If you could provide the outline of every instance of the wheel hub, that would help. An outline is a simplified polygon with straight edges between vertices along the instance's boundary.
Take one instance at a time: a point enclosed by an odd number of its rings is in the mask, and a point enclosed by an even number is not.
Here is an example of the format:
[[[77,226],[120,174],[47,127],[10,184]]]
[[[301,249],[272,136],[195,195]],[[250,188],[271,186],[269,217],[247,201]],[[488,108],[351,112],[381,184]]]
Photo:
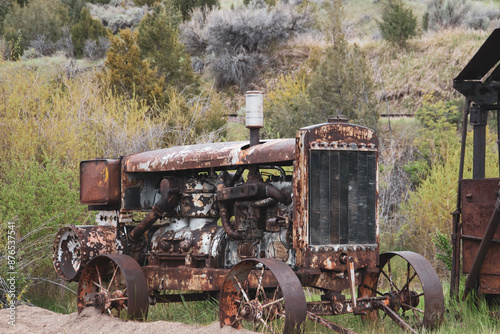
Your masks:
[[[111,307],[111,303],[109,293],[106,291],[102,291],[98,293],[97,292],[94,298],[94,305],[104,313],[107,310]]]

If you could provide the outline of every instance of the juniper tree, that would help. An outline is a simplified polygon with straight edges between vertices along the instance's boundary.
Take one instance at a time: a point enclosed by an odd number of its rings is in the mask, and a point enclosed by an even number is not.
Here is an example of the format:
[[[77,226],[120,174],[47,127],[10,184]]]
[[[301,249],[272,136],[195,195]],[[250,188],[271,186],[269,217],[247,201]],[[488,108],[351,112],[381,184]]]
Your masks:
[[[191,59],[189,55],[185,50],[184,45],[180,42],[177,27],[181,20],[180,13],[167,4],[155,8],[152,13],[147,14],[142,20],[139,26],[137,43],[140,48],[141,58],[149,61],[152,67],[155,67],[158,73],[164,80],[166,85],[174,86],[180,90],[184,90],[187,86],[190,91],[196,90],[198,83],[191,65]]]
[[[164,98],[163,92],[164,82],[162,78],[158,78],[156,70],[150,68],[149,62],[140,58],[140,50],[137,44],[137,33],[127,29],[121,31],[118,36],[112,37],[111,41],[111,45],[108,51],[105,63],[107,79],[113,88],[114,92],[120,94],[127,94],[130,96],[135,96],[151,104],[155,102],[162,103]]]
[[[335,115],[340,114],[349,118],[350,122],[370,127],[375,129],[378,118],[370,67],[365,55],[356,44],[351,45],[347,42],[341,26],[342,6],[340,0],[331,0],[329,12],[331,20],[327,25],[327,34],[331,43],[325,48],[319,63],[312,72],[308,91],[313,108],[318,115],[322,115],[325,122],[329,115]]]
[[[377,22],[378,26],[383,38],[388,41],[401,47],[405,46],[407,40],[417,34],[417,19],[410,8],[407,8],[404,4],[402,0],[387,0],[389,1],[382,6],[382,20]]]

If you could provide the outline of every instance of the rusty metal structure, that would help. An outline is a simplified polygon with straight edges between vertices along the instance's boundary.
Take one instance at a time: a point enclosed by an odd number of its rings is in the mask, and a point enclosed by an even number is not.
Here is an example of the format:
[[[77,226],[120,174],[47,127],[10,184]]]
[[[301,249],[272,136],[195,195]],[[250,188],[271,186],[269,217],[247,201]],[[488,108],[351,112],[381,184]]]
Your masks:
[[[459,292],[460,268],[462,258],[462,272],[467,275],[463,300],[467,297],[471,291],[475,291],[478,295],[500,295],[500,233],[497,228],[500,222],[500,178],[485,178],[486,129],[488,120],[493,118],[490,114],[496,111],[497,129],[500,135],[500,69],[497,64],[500,59],[500,29],[496,29],[489,37],[461,72],[454,80],[454,88],[465,96],[466,100],[463,118],[462,133],[462,141],[457,202],[457,208],[453,215],[453,232],[452,236],[453,250],[453,257],[451,283],[451,296],[458,296]],[[468,121],[473,129],[473,150],[472,179],[464,179],[464,175],[467,133]],[[497,142],[500,148],[500,136]]]
[[[330,315],[353,314],[372,319],[380,310],[402,327],[413,332],[422,326],[433,327],[441,321],[444,311],[443,293],[439,278],[429,262],[420,255],[410,252],[392,252],[379,255],[378,200],[378,138],[373,130],[348,123],[340,117],[331,117],[328,123],[313,125],[299,130],[295,138],[261,141],[258,136],[259,121],[252,123],[250,142],[230,142],[174,147],[129,155],[119,159],[101,159],[82,161],[80,167],[81,203],[98,212],[96,226],[64,226],[57,235],[54,244],[54,267],[62,279],[79,282],[77,301],[79,311],[91,306],[113,315],[125,314],[132,319],[145,319],[150,304],[215,298],[219,300],[220,325],[238,328],[247,326],[273,333],[298,333],[307,319],[342,333],[353,333],[324,317]],[[320,296],[317,301],[306,301],[304,287]]]

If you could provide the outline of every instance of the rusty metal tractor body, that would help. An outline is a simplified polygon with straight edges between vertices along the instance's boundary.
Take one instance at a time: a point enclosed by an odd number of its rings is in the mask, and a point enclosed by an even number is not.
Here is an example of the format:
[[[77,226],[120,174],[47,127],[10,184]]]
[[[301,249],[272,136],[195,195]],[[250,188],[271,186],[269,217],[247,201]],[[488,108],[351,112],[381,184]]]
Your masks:
[[[485,42],[461,72],[454,80],[454,88],[465,96],[466,100],[463,116],[462,131],[462,144],[458,183],[457,208],[453,214],[453,257],[450,294],[457,297],[459,293],[460,269],[462,265],[462,273],[467,274],[463,299],[473,290],[479,295],[489,295],[493,297],[500,295],[500,234],[498,227],[500,220],[500,178],[485,178],[487,125],[488,120],[494,117],[488,117],[496,111],[497,127],[497,133],[500,134],[500,71],[498,64],[500,57],[500,29],[495,29]],[[472,179],[464,179],[464,169],[471,166],[465,166],[467,131],[469,124],[473,131],[473,146]],[[497,143],[500,149],[500,137]]]
[[[432,268],[424,258],[409,252],[379,254],[377,163],[378,159],[378,140],[374,131],[333,117],[330,122],[299,129],[296,138],[264,141],[218,143],[176,147],[134,154],[115,160],[98,159],[81,162],[81,202],[98,211],[98,226],[71,226],[60,229],[54,245],[54,265],[60,276],[67,280],[79,280],[78,309],[94,306],[106,311],[127,309],[128,315],[137,318],[147,312],[148,303],[187,301],[219,296],[221,324],[239,328],[245,320],[263,326],[271,332],[270,321],[282,318],[282,331],[287,333],[299,330],[306,317],[337,331],[346,331],[321,316],[351,313],[369,315],[371,311],[381,309],[404,328],[411,328],[396,311],[407,306],[409,313],[423,312],[419,325],[431,326],[439,322],[444,309],[440,282]],[[403,258],[408,262],[407,285],[398,289],[386,285],[387,293],[376,287],[381,274],[392,277],[391,268],[384,273],[382,269],[394,256]],[[418,306],[424,293],[411,292],[410,283],[416,276],[427,291],[425,306]],[[321,301],[305,302],[303,287],[315,288],[321,295]],[[133,215],[143,211],[145,217],[139,222],[133,222]],[[133,282],[137,276],[143,276],[145,283]],[[417,277],[427,269],[429,277]]]

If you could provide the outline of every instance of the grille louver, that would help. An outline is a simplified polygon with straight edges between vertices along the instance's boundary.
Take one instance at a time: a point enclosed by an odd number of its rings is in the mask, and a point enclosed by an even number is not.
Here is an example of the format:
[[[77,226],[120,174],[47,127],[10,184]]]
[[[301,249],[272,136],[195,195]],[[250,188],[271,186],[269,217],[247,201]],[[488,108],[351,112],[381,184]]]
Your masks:
[[[340,244],[376,244],[376,151],[348,150],[310,150],[309,208],[310,244],[315,245]]]

